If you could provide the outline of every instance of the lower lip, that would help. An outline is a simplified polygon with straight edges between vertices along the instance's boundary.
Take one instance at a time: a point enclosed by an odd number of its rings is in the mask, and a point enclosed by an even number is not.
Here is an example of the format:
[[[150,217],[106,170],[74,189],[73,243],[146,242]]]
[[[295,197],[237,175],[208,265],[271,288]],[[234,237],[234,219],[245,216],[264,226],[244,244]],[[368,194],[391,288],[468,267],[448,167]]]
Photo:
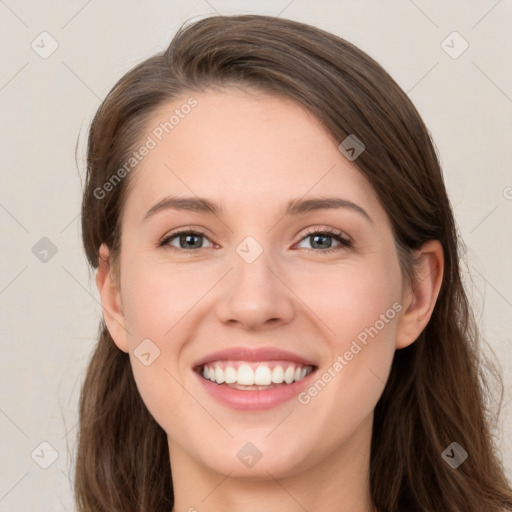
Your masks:
[[[269,409],[280,405],[298,395],[308,384],[312,376],[316,373],[316,368],[303,379],[297,382],[265,390],[249,390],[245,391],[218,384],[204,378],[199,373],[195,372],[205,390],[215,399],[219,402],[232,408],[240,410],[258,410]]]

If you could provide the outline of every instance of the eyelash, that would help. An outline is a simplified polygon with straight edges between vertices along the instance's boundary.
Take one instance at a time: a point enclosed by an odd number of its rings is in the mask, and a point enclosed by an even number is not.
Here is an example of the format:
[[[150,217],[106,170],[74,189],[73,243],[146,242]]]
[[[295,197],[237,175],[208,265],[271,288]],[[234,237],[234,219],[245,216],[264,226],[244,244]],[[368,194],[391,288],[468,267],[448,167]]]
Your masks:
[[[331,253],[346,249],[353,247],[353,242],[343,237],[343,233],[332,229],[318,230],[312,229],[302,236],[298,243],[302,242],[305,239],[313,235],[325,235],[330,238],[333,238],[341,244],[337,247],[325,249],[304,249],[307,251],[314,254],[325,253]],[[177,252],[184,253],[198,252],[207,248],[191,249],[183,249],[169,245],[170,241],[180,235],[192,234],[193,235],[202,236],[208,239],[206,233],[197,230],[187,229],[188,230],[183,230],[172,233],[164,238],[158,245],[161,247],[166,246]]]

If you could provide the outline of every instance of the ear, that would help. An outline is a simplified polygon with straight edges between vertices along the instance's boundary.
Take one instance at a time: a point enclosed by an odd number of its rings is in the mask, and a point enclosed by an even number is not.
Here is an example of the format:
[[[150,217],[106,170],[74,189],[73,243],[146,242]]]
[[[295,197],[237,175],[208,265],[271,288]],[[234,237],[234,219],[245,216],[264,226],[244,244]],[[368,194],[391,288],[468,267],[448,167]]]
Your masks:
[[[122,307],[120,290],[119,285],[114,278],[110,261],[110,253],[108,247],[103,243],[99,250],[99,263],[96,276],[96,283],[101,299],[105,323],[112,338],[120,350],[128,353],[128,340],[124,314]]]
[[[444,270],[444,257],[441,243],[437,240],[429,240],[416,253],[416,259],[420,261],[415,271],[416,276],[412,286],[406,283],[402,297],[403,314],[400,318],[397,330],[396,348],[400,349],[410,345],[417,339],[430,320],[441,286]]]

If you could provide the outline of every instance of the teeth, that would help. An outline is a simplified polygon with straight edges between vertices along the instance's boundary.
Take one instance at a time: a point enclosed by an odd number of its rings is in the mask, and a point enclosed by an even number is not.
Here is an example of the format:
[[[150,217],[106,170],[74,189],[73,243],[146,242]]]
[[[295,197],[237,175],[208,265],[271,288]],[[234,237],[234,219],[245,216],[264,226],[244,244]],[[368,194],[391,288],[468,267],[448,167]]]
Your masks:
[[[243,385],[254,385],[255,382],[254,377],[254,373],[251,367],[243,364],[238,368],[237,375],[237,383]]]
[[[236,383],[237,379],[237,371],[232,367],[227,367],[224,372],[224,377],[226,384],[229,384]]]
[[[271,379],[273,383],[279,384],[283,382],[284,380],[284,372],[282,367],[278,365],[272,370],[272,374]]]
[[[271,374],[271,370],[266,366],[265,366],[259,365],[255,371],[254,382],[257,385],[269,385],[272,383]]]
[[[222,384],[225,380],[224,372],[219,368],[217,366],[215,369],[215,381],[220,384],[221,382]]]
[[[272,384],[280,384],[284,383],[289,384],[302,380],[313,370],[312,366],[305,366],[297,363],[279,364],[272,368],[267,363],[242,363],[236,369],[234,365],[223,365],[219,362],[205,365],[202,374],[204,378],[218,384],[232,384],[234,388],[238,385],[243,386],[251,386],[255,388],[259,386],[272,386]]]
[[[295,371],[295,370],[294,366],[289,366],[284,373],[284,381],[288,384],[292,383],[294,379]]]

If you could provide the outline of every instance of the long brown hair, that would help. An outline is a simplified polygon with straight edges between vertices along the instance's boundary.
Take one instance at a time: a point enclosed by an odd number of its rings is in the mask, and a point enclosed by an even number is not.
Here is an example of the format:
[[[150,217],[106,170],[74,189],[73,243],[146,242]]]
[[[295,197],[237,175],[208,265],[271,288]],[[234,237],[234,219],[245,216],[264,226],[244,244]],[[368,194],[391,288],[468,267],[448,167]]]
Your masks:
[[[251,87],[298,101],[318,118],[335,142],[354,134],[366,147],[354,163],[371,183],[391,221],[403,274],[414,280],[412,251],[433,238],[440,241],[444,250],[445,268],[442,286],[430,322],[413,345],[395,352],[389,379],[375,410],[370,463],[370,482],[372,502],[380,511],[500,512],[512,509],[512,493],[493,442],[493,408],[489,399],[491,374],[501,383],[499,372],[480,352],[478,332],[461,277],[462,243],[459,238],[433,142],[420,116],[406,94],[377,62],[347,41],[315,27],[285,19],[256,15],[212,16],[180,28],[167,50],[142,62],[119,80],[98,109],[90,128],[87,153],[87,172],[82,208],[82,239],[91,267],[98,268],[99,246],[106,243],[116,264],[121,246],[120,216],[133,172],[103,194],[98,192],[125,163],[140,140],[146,119],[155,109],[181,95],[215,86]],[[75,481],[76,499],[80,512],[170,512],[174,501],[166,434],[148,412],[137,390],[128,355],[116,347],[102,319],[98,344],[90,361],[80,399],[80,418]],[[470,456],[455,470],[442,458],[442,453],[452,442],[457,442]]]

